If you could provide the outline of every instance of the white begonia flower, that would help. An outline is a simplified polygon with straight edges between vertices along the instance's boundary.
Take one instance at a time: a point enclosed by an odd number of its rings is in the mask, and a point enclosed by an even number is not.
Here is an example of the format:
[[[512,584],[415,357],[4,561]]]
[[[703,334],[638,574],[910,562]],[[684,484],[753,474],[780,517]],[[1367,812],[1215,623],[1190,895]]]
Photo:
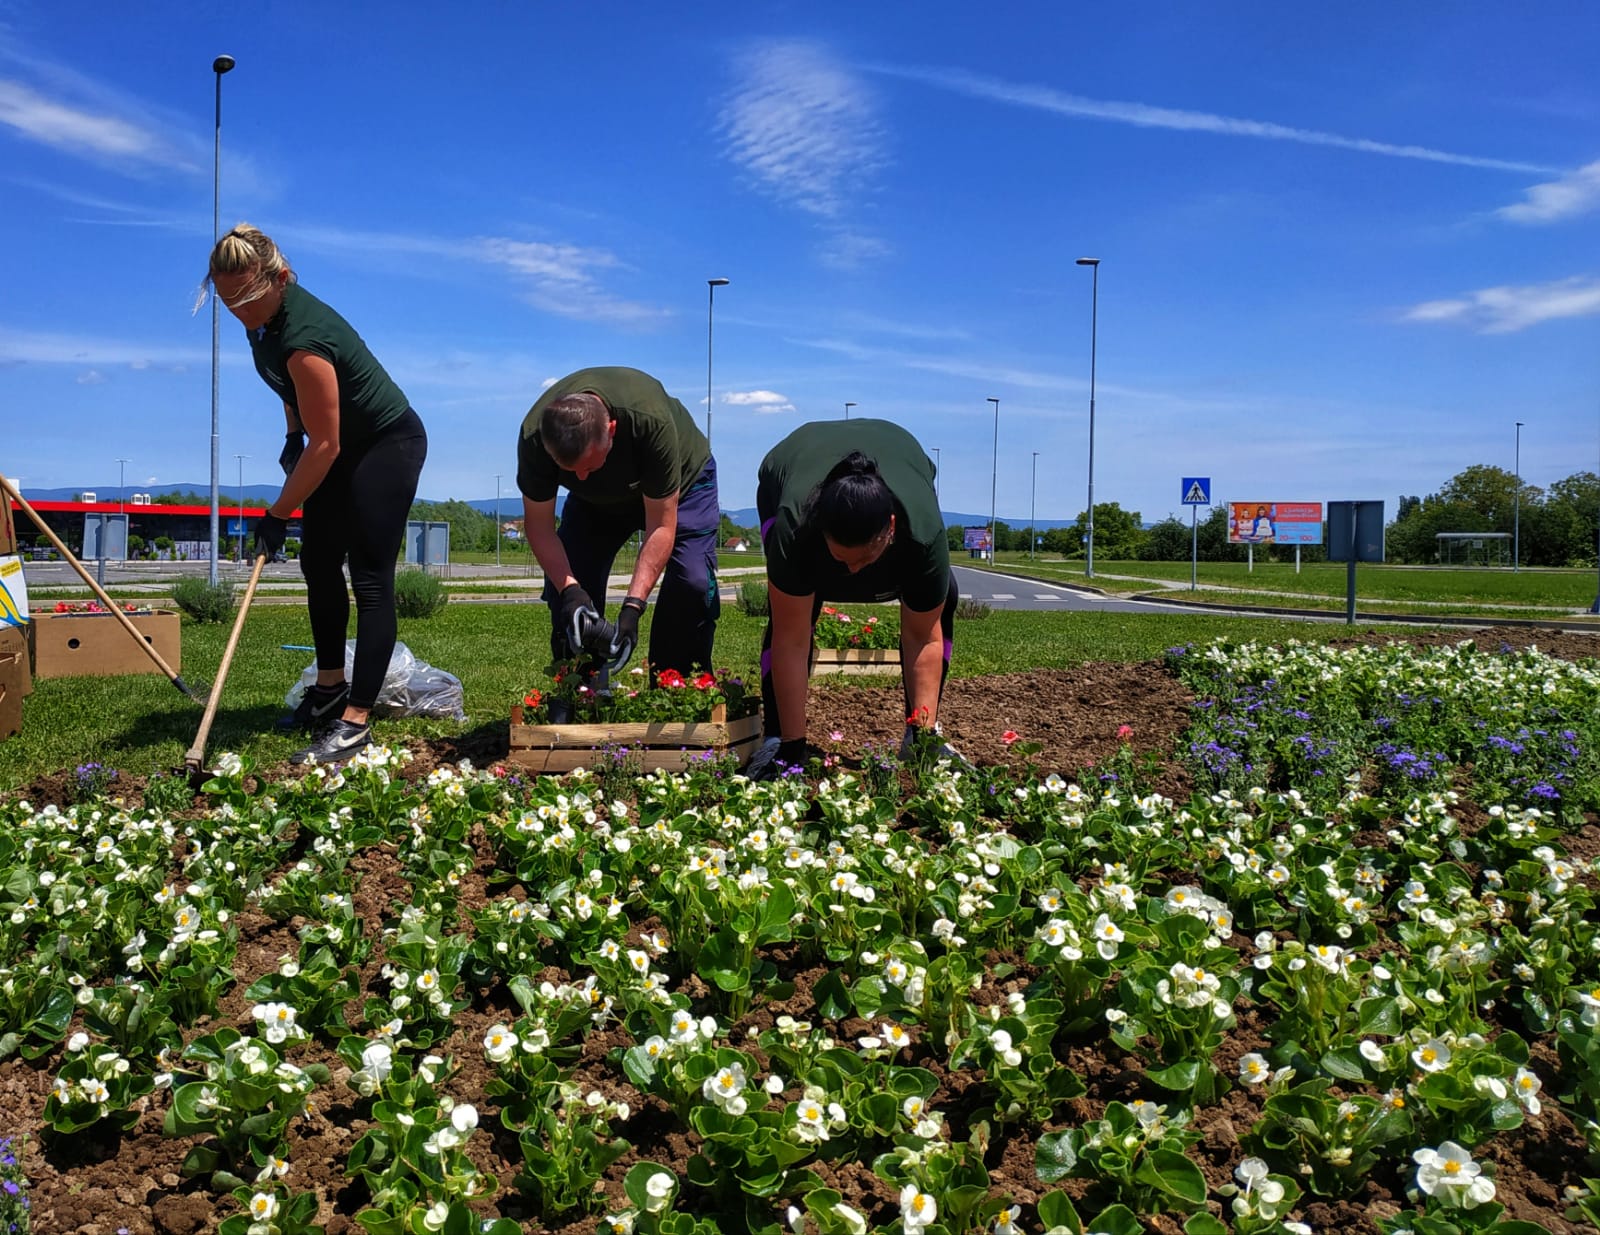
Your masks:
[[[765,1093],[775,1096],[781,1094],[786,1086],[784,1080],[779,1074],[773,1074],[768,1076],[764,1084]]]
[[[841,1221],[845,1227],[848,1235],[866,1235],[869,1228],[866,1218],[858,1211],[842,1202],[832,1206],[832,1211]]]
[[[422,1223],[425,1229],[431,1231],[438,1231],[442,1229],[448,1217],[449,1211],[449,1204],[442,1200],[435,1203],[426,1210],[422,1218]]]
[[[87,1033],[77,1032],[70,1037],[66,1045],[68,1053],[76,1053],[85,1049],[89,1043],[89,1037]]]
[[[1359,1043],[1358,1050],[1364,1060],[1378,1066],[1384,1062],[1383,1048],[1371,1039],[1364,1039]]]
[[[256,1222],[261,1223],[268,1223],[277,1215],[279,1204],[274,1193],[258,1192],[252,1195],[249,1206],[250,1217]]]
[[[1252,1052],[1242,1056],[1239,1061],[1239,1072],[1241,1081],[1251,1086],[1267,1082],[1271,1076],[1271,1069],[1264,1057],[1260,1053]]]
[[[1246,1157],[1235,1170],[1235,1176],[1244,1186],[1244,1191],[1248,1194],[1262,1181],[1266,1179],[1269,1171],[1267,1163],[1262,1159],[1255,1157]]]
[[[994,1235],[1022,1235],[1022,1228],[1017,1225],[1017,1220],[1021,1214],[1021,1205],[1012,1205],[998,1212],[992,1229]]]
[[[518,1036],[503,1024],[497,1024],[488,1030],[483,1041],[484,1050],[489,1061],[498,1064],[506,1061],[512,1054],[519,1041]]]
[[[1103,913],[1097,917],[1093,927],[1097,950],[1102,959],[1114,959],[1117,954],[1119,945],[1125,938],[1125,934],[1107,914]]]
[[[1493,1182],[1482,1175],[1480,1166],[1472,1159],[1468,1150],[1453,1141],[1446,1141],[1436,1149],[1424,1147],[1413,1152],[1413,1159],[1418,1165],[1416,1184],[1419,1190],[1429,1196],[1438,1196],[1450,1204],[1469,1209],[1493,1199],[1495,1192]]]
[[[659,1213],[666,1208],[676,1188],[676,1181],[674,1175],[662,1170],[650,1176],[645,1182],[646,1201],[645,1206],[646,1210],[652,1213]]]
[[[1541,1103],[1537,1095],[1542,1087],[1542,1080],[1525,1066],[1520,1066],[1513,1079],[1512,1089],[1519,1103],[1533,1116],[1541,1113]]]
[[[1008,1031],[996,1029],[991,1036],[991,1041],[997,1053],[1005,1063],[1013,1067],[1021,1066],[1022,1058],[1022,1052],[1013,1046],[1013,1039]]]
[[[735,1117],[745,1114],[747,1100],[742,1096],[746,1085],[746,1077],[742,1064],[736,1063],[721,1068],[705,1080],[702,1086],[702,1093],[707,1099]]]
[[[937,1216],[937,1204],[932,1196],[919,1190],[915,1184],[906,1184],[900,1195],[900,1207],[903,1227],[907,1235],[915,1235],[933,1222]]]
[[[1452,1058],[1450,1047],[1439,1038],[1431,1038],[1414,1049],[1411,1053],[1411,1058],[1418,1068],[1426,1072],[1439,1072],[1448,1066]]]
[[[373,1042],[364,1048],[362,1055],[363,1069],[379,1081],[386,1079],[392,1069],[393,1057],[393,1048],[385,1042]]]
[[[476,1107],[470,1104],[461,1103],[455,1106],[451,1111],[451,1123],[456,1132],[465,1138],[478,1126],[479,1118]]]

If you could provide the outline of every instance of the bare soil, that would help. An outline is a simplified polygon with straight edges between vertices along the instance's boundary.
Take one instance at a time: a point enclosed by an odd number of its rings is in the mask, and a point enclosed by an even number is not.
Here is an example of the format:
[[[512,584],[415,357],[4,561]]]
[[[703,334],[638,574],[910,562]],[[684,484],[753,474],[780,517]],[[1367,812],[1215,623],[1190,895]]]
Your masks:
[[[0,1134],[27,1138],[24,1163],[32,1183],[35,1230],[50,1235],[202,1235],[236,1208],[178,1173],[191,1142],[161,1137],[162,1099],[125,1136],[42,1139],[40,1115],[60,1054],[30,1062],[13,1057],[0,1065]],[[1185,724],[1189,695],[1154,661],[950,681],[940,712],[945,736],[979,764],[1008,762],[1007,730],[1042,744],[1039,767],[1073,774],[1116,755],[1122,742],[1166,760]],[[325,1062],[335,1076],[312,1113],[292,1131],[290,1186],[318,1194],[327,1235],[355,1235],[363,1189],[344,1177],[345,1156],[368,1126],[369,1105],[342,1086],[343,1065],[326,1045],[308,1041],[293,1049],[296,1063]],[[1542,1115],[1486,1147],[1507,1216],[1540,1222],[1555,1235],[1593,1235],[1596,1228],[1563,1220],[1561,1190],[1586,1175],[1584,1139],[1551,1100]],[[994,1192],[1031,1205],[1046,1189],[1034,1172],[1034,1143],[1042,1133],[1098,1116],[1110,1100],[1165,1099],[1136,1062],[1099,1035],[1058,1041],[1058,1051],[1088,1087],[1054,1127],[1008,1129],[995,1137],[987,1161]],[[698,1138],[633,1088],[606,1056],[627,1037],[611,1029],[590,1035],[580,1067],[588,1081],[636,1110],[624,1133],[635,1147],[608,1171],[604,1187],[613,1209],[623,1205],[621,1179],[631,1164],[646,1159],[672,1165],[681,1176]],[[898,744],[905,718],[899,682],[878,687],[815,686],[811,696],[812,739],[840,751]],[[1377,1235],[1377,1221],[1403,1207],[1405,1178],[1388,1169],[1372,1176],[1352,1199],[1306,1198],[1295,1215],[1318,1232]],[[227,1023],[248,1031],[252,1024],[243,990],[295,945],[291,930],[265,916],[241,916],[236,982],[216,1021],[193,1027],[195,1036]],[[1192,1151],[1213,1187],[1227,1182],[1244,1154],[1239,1141],[1260,1115],[1261,1096],[1236,1090],[1197,1117],[1203,1139]],[[488,1076],[480,1043],[487,1025],[512,1013],[501,990],[485,990],[459,1018],[443,1049],[467,1064],[455,1091],[468,1092]],[[357,910],[375,934],[409,892],[391,853],[376,850],[360,855]],[[865,1162],[833,1161],[812,1167],[876,1226],[897,1217],[896,1198]],[[418,747],[410,777],[465,757],[482,768],[507,754],[508,727],[500,724]],[[486,1211],[516,1218],[530,1231],[541,1230],[511,1184],[517,1165],[514,1137],[479,1134],[474,1159],[501,1179],[502,1190]],[[1600,640],[1557,632],[1502,628],[1471,636],[1484,649],[1530,646],[1570,660],[1595,656]],[[933,1070],[941,1082],[932,1104],[961,1128],[974,1075],[948,1073],[930,1051],[914,1044],[901,1060]],[[760,1007],[738,1027],[767,1025],[780,1012],[822,1023],[810,995],[821,969],[795,974],[795,993],[782,1004]],[[1225,1066],[1266,1043],[1254,1013],[1248,1009],[1217,1057]],[[18,794],[38,804],[70,802],[70,773],[38,780]],[[480,903],[492,856],[481,832],[472,839],[479,854],[463,909]],[[1592,820],[1568,845],[1576,853],[1600,853],[1600,829]],[[1173,765],[1157,787],[1169,797],[1188,797],[1189,778]],[[1099,1207],[1092,1189],[1081,1180],[1065,1185],[1089,1216]],[[1534,1062],[1550,1089],[1557,1061],[1548,1049],[1535,1049]],[[590,1235],[598,1225],[594,1216],[555,1229],[563,1235]],[[1458,642],[1459,634],[1420,632],[1406,640],[1418,644]],[[1148,1220],[1152,1231],[1180,1233],[1181,1221],[1165,1214]],[[1021,965],[1000,989],[1025,986],[1028,970]],[[485,1130],[498,1126],[492,1103],[480,1102]],[[858,1022],[833,1026],[842,1039],[865,1030]],[[133,799],[142,787],[134,780],[118,790]],[[973,998],[992,1001],[998,992],[986,988]],[[1366,634],[1353,641],[1387,641]]]

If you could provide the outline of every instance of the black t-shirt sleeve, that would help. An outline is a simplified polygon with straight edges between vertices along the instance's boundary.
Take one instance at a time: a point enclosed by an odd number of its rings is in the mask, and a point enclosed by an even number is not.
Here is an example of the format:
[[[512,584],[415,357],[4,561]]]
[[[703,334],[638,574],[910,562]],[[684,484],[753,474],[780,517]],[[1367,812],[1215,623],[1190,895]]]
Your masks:
[[[554,462],[549,456],[537,434],[524,433],[518,440],[518,468],[516,480],[519,489],[527,499],[537,502],[552,501],[557,495],[559,474]]]

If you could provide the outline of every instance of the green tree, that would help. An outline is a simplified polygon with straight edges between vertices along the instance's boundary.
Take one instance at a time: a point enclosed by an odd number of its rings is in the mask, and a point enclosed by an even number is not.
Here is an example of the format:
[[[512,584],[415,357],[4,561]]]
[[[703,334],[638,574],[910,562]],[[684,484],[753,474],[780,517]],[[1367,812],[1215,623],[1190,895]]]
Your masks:
[[[1590,470],[1574,474],[1552,484],[1531,521],[1525,510],[1523,528],[1524,560],[1535,564],[1589,566],[1596,565],[1597,530],[1600,526],[1600,477]]]
[[[1141,514],[1136,511],[1124,511],[1117,502],[1095,504],[1095,553],[1097,558],[1107,560],[1136,560],[1146,535],[1141,525]],[[1087,533],[1087,511],[1078,512],[1073,530],[1076,541],[1076,556],[1084,556]]]
[[[1139,560],[1154,561],[1178,561],[1190,559],[1192,547],[1191,527],[1175,516],[1170,515],[1148,529],[1139,552]]]

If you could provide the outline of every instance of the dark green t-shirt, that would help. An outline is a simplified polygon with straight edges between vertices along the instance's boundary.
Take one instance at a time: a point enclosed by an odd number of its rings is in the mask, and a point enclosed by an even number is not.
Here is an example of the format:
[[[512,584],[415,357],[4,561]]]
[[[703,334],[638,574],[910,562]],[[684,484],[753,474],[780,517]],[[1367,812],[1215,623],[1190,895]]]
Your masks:
[[[521,492],[533,502],[554,500],[559,486],[597,506],[617,506],[647,498],[657,500],[684,493],[710,460],[711,446],[680,401],[669,395],[658,380],[639,370],[625,367],[597,367],[577,371],[546,389],[524,418],[519,437],[517,483]],[[538,429],[544,409],[559,398],[572,393],[594,393],[602,398],[617,426],[605,464],[582,481],[557,465],[542,443]]]
[[[819,594],[827,599],[870,600],[899,599],[913,611],[926,612],[946,603],[950,574],[947,535],[934,488],[934,466],[914,437],[902,427],[882,419],[816,421],[802,425],[768,452],[759,469],[757,503],[771,584],[789,595]],[[808,498],[838,463],[856,450],[874,460],[894,499],[897,535],[881,559],[854,575],[832,556],[819,529],[803,526],[800,518]]]
[[[339,401],[339,443],[342,450],[366,443],[403,416],[410,406],[406,396],[381,366],[352,326],[338,313],[294,282],[285,286],[282,307],[264,327],[245,330],[257,372],[283,401],[299,414],[297,395],[286,365],[291,352],[302,351],[324,358],[333,366],[337,378]]]

